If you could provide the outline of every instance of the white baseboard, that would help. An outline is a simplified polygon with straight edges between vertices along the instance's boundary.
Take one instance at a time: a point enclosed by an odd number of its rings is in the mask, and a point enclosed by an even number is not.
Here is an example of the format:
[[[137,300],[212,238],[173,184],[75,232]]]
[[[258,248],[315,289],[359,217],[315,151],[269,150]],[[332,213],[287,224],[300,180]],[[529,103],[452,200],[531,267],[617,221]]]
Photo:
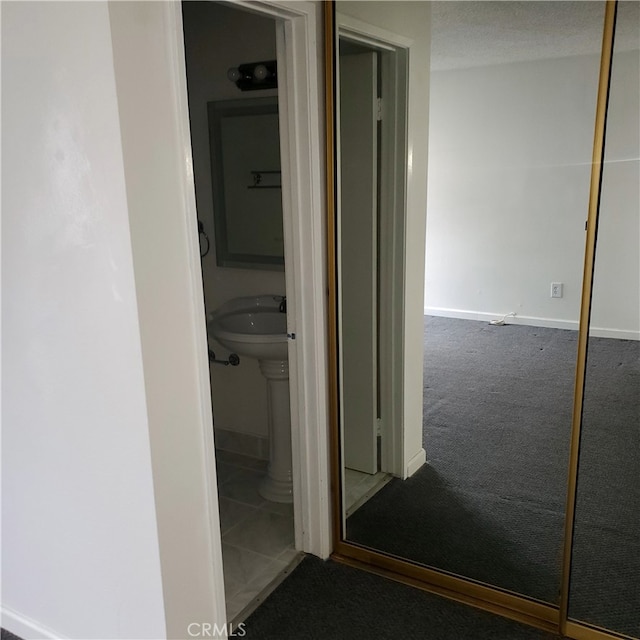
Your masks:
[[[508,311],[501,313],[494,313],[477,311],[424,306],[424,311],[425,315],[465,319],[483,321],[500,320]],[[572,330],[578,330],[578,321],[562,320],[558,319],[516,315],[517,316],[506,318],[506,324],[523,325]]]
[[[406,478],[411,477],[415,473],[425,464],[426,460],[426,453],[424,448],[420,448],[416,454],[411,458],[407,464],[406,474]]]
[[[218,427],[214,427],[214,437],[216,449],[244,455],[254,458],[269,460],[269,438],[267,437],[231,430]]]
[[[590,336],[593,337],[612,338],[617,339],[636,340],[640,340],[640,331],[633,331],[596,327],[590,327]]]
[[[483,321],[499,320],[506,314],[477,311],[424,306],[424,315]],[[580,323],[576,321],[531,316],[517,315],[513,317],[506,318],[506,324],[521,325],[570,330],[577,331]],[[640,331],[633,331],[609,328],[591,327],[590,335],[594,337],[602,337],[619,339],[640,340]]]
[[[54,631],[3,605],[0,610],[2,628],[25,640],[66,640],[66,636]]]

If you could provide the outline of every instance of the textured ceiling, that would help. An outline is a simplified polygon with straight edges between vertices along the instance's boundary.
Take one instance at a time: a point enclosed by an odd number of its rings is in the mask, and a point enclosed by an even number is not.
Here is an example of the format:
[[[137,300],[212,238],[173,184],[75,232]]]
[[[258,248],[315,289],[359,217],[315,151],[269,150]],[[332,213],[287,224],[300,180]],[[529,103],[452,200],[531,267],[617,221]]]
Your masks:
[[[445,0],[432,2],[432,69],[449,69],[589,54],[598,54],[601,46],[604,12],[604,2],[593,0],[571,1],[558,0],[492,1],[488,0],[466,1]],[[615,46],[617,50],[640,49],[640,0],[623,0],[619,4]]]

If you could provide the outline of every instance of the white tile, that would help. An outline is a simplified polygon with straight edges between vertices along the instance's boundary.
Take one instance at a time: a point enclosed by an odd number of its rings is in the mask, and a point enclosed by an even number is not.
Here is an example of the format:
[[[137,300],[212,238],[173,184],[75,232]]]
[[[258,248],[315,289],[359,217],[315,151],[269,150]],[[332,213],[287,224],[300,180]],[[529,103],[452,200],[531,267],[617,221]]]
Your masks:
[[[237,598],[233,597],[226,601],[226,605],[227,621],[230,622],[234,620],[239,613],[243,610],[247,603],[244,597]]]
[[[236,602],[240,603],[244,602],[245,607],[255,598],[261,595],[264,590],[287,568],[287,564],[283,562],[274,561],[268,567],[252,580],[252,582],[247,584],[235,593],[233,597]]]
[[[360,483],[365,477],[369,475],[349,468],[345,468],[345,473],[344,477],[345,481],[345,484],[350,485],[356,485]]]
[[[261,506],[265,501],[258,492],[258,488],[264,474],[258,471],[254,471],[242,469],[228,481],[219,486],[219,496],[229,498],[248,505],[255,506]]]
[[[383,472],[379,472],[374,475],[368,475],[362,480],[361,487],[365,489],[367,492],[375,488],[377,492],[391,477]]]
[[[379,472],[374,475],[366,474],[366,478],[362,480],[355,486],[346,488],[345,505],[345,512],[348,517],[375,495],[381,488],[391,480],[392,476],[383,472]]]
[[[223,484],[229,480],[240,471],[240,468],[234,465],[223,462],[216,460],[216,473],[218,481],[218,484]]]
[[[368,490],[369,487],[375,485],[377,482],[376,478],[380,475],[380,472],[373,475],[346,468],[345,473],[344,501],[347,512],[359,501]]]
[[[359,500],[366,491],[361,489],[360,485],[353,486],[346,486],[345,489],[344,500],[347,511]]]
[[[278,557],[281,553],[294,544],[294,531],[292,518],[260,509],[233,528],[222,537],[224,542],[274,558]]]
[[[268,464],[267,460],[247,456],[232,452],[221,450],[216,450],[216,461],[246,469],[257,470],[266,472]]]
[[[293,503],[278,503],[267,500],[261,505],[260,509],[268,511],[289,517],[293,521]]]
[[[286,564],[289,565],[296,557],[301,555],[301,552],[296,550],[292,545],[285,549],[277,558],[277,560]]]
[[[221,528],[221,533],[224,534],[255,511],[257,507],[250,506],[224,497],[219,497],[219,508]]]
[[[232,598],[240,591],[244,591],[255,583],[256,579],[262,575],[273,564],[272,571],[277,573],[280,569],[280,564],[276,565],[273,559],[246,549],[240,548],[223,542],[222,549],[223,557],[225,592],[227,599]]]
[[[264,500],[258,493],[259,484],[264,476],[263,472],[250,469],[240,469],[219,487],[220,516],[223,539],[223,555],[225,582],[225,591],[228,620],[252,610],[248,605],[256,605],[256,599],[266,587],[284,571],[298,554],[293,547],[294,543],[293,505],[274,503]],[[232,466],[236,462],[235,454],[223,456],[223,464]]]

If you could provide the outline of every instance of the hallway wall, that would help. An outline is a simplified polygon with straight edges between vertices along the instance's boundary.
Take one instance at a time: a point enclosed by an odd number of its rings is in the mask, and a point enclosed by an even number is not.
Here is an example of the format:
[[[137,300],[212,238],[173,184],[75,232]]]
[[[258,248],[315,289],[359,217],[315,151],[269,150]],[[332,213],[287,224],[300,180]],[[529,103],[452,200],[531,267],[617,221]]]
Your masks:
[[[108,9],[106,3],[2,3],[2,304],[2,626],[24,638],[163,638],[166,631],[141,349]]]
[[[617,334],[624,331],[628,337],[640,338],[640,116],[640,49],[614,54],[606,139],[605,160],[602,185],[602,195],[595,263],[591,327],[598,335]],[[636,32],[636,39],[640,42],[640,27]],[[625,15],[621,9],[620,20]]]

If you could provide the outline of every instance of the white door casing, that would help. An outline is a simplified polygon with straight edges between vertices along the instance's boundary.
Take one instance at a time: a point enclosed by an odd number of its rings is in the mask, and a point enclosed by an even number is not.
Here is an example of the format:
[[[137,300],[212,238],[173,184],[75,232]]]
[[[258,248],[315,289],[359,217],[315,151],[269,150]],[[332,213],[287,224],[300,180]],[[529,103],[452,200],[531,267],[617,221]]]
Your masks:
[[[226,4],[276,19],[279,106],[286,292],[287,296],[287,332],[296,339],[289,339],[289,375],[291,406],[295,526],[296,548],[323,558],[331,553],[328,429],[326,262],[324,123],[323,31],[322,8],[319,3],[282,0],[235,0]]]

